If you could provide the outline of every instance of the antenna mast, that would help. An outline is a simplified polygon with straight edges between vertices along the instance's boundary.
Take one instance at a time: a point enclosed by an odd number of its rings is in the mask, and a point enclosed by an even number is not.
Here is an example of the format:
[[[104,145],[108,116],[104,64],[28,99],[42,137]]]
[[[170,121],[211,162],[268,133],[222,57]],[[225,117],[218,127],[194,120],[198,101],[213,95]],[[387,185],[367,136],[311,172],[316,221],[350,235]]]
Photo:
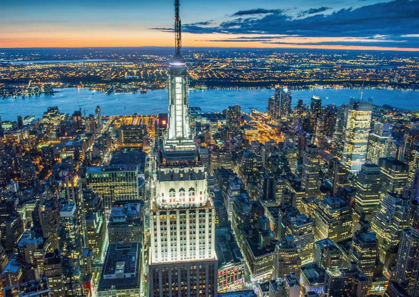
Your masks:
[[[181,22],[179,12],[179,7],[180,5],[179,0],[175,0],[175,47],[176,49],[175,56],[180,56],[181,44]]]

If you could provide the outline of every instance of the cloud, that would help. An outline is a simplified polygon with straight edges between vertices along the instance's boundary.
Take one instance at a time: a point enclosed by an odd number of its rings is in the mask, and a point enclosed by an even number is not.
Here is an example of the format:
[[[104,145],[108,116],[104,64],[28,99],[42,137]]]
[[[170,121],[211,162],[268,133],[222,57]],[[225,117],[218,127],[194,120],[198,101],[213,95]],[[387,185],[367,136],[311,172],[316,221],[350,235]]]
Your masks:
[[[310,38],[345,37],[357,38],[350,43],[375,44],[381,40],[389,44],[399,43],[406,47],[413,46],[419,47],[417,37],[419,33],[419,0],[395,0],[388,2],[369,4],[355,9],[347,8],[325,14],[321,13],[331,8],[325,7],[313,8],[303,11],[303,15],[295,17],[284,10],[276,9],[264,9],[260,8],[249,10],[238,11],[229,19],[221,23],[207,22],[188,24],[183,26],[183,31],[195,34],[204,34],[219,33],[231,35],[232,42],[258,41],[267,43],[288,42],[282,38],[278,41],[278,36],[293,36]],[[234,39],[233,35],[255,35],[259,40],[251,38]],[[328,42],[345,44],[342,40]]]
[[[317,14],[325,11],[331,9],[328,7],[322,6],[324,7],[315,8],[311,8],[307,10],[303,11],[297,15],[299,16],[297,17],[301,17],[307,15]]]
[[[419,34],[419,0],[397,0],[385,3],[379,3],[365,6],[355,9],[350,8],[337,11],[327,15],[309,15],[304,18],[294,18],[286,13],[282,10],[262,10],[267,13],[259,18],[249,17],[244,17],[234,18],[217,25],[209,27],[205,27],[194,24],[184,25],[184,31],[191,33],[207,33],[210,31],[214,33],[245,34],[251,34],[255,33],[264,34],[297,34],[301,36],[356,36],[360,37],[371,36],[378,34],[387,35],[399,34],[397,35],[415,34]],[[247,13],[261,11],[261,9],[253,9],[255,10],[241,11],[234,14],[245,16]]]
[[[201,26],[207,26],[212,24],[213,22],[213,20],[209,20],[209,21],[198,22],[190,24],[190,25]]]
[[[275,13],[281,12],[284,10],[278,9],[268,9],[259,8],[255,9],[247,10],[242,10],[237,12],[232,15],[232,17],[236,17],[252,15],[259,15]]]

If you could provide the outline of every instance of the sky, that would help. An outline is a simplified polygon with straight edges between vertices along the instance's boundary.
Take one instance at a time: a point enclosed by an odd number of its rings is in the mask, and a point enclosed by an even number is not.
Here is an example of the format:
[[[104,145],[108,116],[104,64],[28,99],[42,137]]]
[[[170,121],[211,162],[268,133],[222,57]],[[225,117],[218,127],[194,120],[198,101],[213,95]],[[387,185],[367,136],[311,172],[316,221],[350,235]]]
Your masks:
[[[183,45],[189,47],[308,48],[419,51],[419,0],[397,0],[393,1],[377,0],[208,0],[181,0],[182,38]],[[174,38],[172,31],[174,10],[173,0],[4,0],[0,0],[0,48],[43,47],[127,47],[150,46],[173,46]]]

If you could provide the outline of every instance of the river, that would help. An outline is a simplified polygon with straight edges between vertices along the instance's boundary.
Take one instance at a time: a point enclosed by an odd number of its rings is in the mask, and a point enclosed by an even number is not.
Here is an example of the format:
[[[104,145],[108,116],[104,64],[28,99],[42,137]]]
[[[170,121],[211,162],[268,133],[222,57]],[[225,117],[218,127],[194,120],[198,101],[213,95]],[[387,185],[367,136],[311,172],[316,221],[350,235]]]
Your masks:
[[[61,112],[72,113],[80,108],[87,114],[94,113],[96,106],[100,106],[104,115],[155,114],[167,112],[168,102],[168,95],[167,90],[150,90],[145,94],[115,94],[107,95],[103,92],[94,92],[88,89],[66,88],[68,89],[57,89],[55,95],[42,95],[38,97],[33,96],[25,99],[12,99],[0,100],[0,115],[3,120],[16,120],[19,115],[24,116],[32,114],[39,119],[49,106],[58,106]],[[248,111],[252,107],[262,111],[266,111],[268,100],[275,92],[271,89],[215,89],[213,90],[194,90],[189,93],[189,100],[190,106],[199,107],[204,111],[212,112],[221,111],[227,107],[236,104],[241,105],[243,111]],[[419,110],[419,92],[413,91],[366,89],[363,95],[364,99],[372,97],[374,105],[381,105],[388,104],[399,108]],[[349,102],[350,97],[361,98],[361,89],[316,89],[307,91],[292,91],[294,107],[298,99],[302,99],[305,104],[309,103],[312,96],[317,95],[323,99],[323,105],[333,104],[340,105]]]

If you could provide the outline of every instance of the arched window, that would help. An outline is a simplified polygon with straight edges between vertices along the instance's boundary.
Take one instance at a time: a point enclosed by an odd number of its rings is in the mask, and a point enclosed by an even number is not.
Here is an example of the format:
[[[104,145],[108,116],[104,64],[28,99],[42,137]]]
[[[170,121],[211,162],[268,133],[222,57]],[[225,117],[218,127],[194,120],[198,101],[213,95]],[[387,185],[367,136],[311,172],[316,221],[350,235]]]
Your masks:
[[[195,189],[191,187],[190,189],[189,187],[188,197],[189,195],[189,202],[195,202]]]
[[[177,202],[185,202],[185,198],[186,194],[185,195],[185,190],[186,189],[183,188],[179,189],[179,201]]]
[[[175,188],[174,190],[173,188],[169,190],[169,197],[171,198],[175,198],[176,196]]]

